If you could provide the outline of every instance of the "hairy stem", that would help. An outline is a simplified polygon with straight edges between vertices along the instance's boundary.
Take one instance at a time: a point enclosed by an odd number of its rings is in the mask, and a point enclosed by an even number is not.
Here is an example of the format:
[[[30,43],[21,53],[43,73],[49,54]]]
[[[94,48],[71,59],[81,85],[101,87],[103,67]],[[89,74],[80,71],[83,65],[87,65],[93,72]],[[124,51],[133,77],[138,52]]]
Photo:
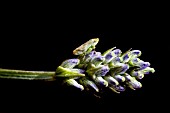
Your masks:
[[[45,71],[30,71],[20,70],[4,69],[0,68],[0,78],[13,79],[17,79],[32,80],[44,80],[51,81],[55,80],[54,75],[55,77],[55,72]]]

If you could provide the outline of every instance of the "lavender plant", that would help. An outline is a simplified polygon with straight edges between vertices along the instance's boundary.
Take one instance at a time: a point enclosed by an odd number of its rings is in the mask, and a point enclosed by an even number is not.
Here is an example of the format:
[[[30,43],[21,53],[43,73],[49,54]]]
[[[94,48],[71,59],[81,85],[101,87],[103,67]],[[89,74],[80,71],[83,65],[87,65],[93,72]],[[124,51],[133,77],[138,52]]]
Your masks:
[[[60,66],[58,66],[55,72],[35,71],[14,70],[8,69],[0,69],[0,78],[16,79],[37,80],[47,80],[54,81],[60,79],[61,79],[63,83],[68,85],[73,86],[81,90],[90,91],[100,92],[103,88],[108,88],[117,93],[123,92],[128,87],[134,90],[138,89],[142,87],[142,84],[138,81],[141,79],[147,74],[156,72],[155,71],[153,67],[152,69],[149,62],[146,62],[138,58],[142,55],[140,50],[134,50],[130,49],[124,53],[119,49],[115,47],[109,49],[103,53],[95,51],[96,46],[99,41],[99,38],[95,38],[88,41],[77,48],[73,51],[73,53],[76,57],[72,59],[68,59],[62,62]]]

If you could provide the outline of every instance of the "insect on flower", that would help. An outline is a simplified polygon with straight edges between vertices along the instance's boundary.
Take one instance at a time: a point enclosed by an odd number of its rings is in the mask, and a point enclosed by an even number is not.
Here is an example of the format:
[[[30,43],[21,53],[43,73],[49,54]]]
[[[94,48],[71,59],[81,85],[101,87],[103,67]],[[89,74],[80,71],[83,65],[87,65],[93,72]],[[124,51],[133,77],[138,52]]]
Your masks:
[[[81,55],[82,54],[91,52],[94,48],[95,50],[95,47],[99,41],[99,38],[96,38],[92,39],[83,44],[74,50],[73,53],[75,55]]]

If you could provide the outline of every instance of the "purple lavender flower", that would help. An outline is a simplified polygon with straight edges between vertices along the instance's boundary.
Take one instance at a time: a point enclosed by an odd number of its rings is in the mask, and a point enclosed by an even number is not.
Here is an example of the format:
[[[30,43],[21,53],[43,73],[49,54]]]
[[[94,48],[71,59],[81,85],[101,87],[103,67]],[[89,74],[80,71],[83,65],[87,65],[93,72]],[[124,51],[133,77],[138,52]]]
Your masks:
[[[128,54],[127,54],[125,55],[124,55],[122,59],[123,61],[124,62],[130,58]]]
[[[127,83],[130,88],[134,90],[137,89],[141,88],[142,86],[142,85],[139,81],[135,80],[131,80],[133,81],[127,82]]]
[[[115,75],[114,78],[119,82],[124,82],[125,81],[125,77],[121,75]]]
[[[118,85],[119,83],[116,79],[110,76],[105,76],[104,78],[109,84],[114,85]]]
[[[131,53],[132,58],[133,57],[137,57],[141,56],[141,51],[139,50],[132,50]]]
[[[76,80],[72,79],[68,79],[65,81],[68,85],[73,86],[81,90],[84,90],[84,87],[77,82]]]
[[[122,53],[123,52],[119,49],[115,49],[114,51],[113,49],[113,53],[116,55],[114,56],[120,56]]]
[[[129,69],[129,65],[127,64],[122,63],[118,63],[116,66],[110,69],[112,71],[110,71],[112,76],[119,74],[123,74],[124,73]]]
[[[144,68],[146,69],[141,70],[139,70],[145,74],[149,74],[150,72],[153,73],[155,72],[154,68],[148,67]]]
[[[121,57],[122,63],[125,63],[129,61],[131,57],[130,56],[130,50],[132,49],[129,49],[129,50],[122,54]]]
[[[99,90],[95,83],[94,82],[89,80],[85,78],[86,79],[80,79],[80,83],[84,85],[86,87],[93,89],[97,92],[99,92]]]
[[[114,67],[121,62],[121,61],[120,57],[116,57],[109,63],[109,67],[112,68]]]
[[[150,66],[150,63],[148,62],[140,62],[139,65],[140,69],[139,67],[139,70],[142,70]]]
[[[65,60],[64,62],[61,63],[63,64],[59,65],[65,68],[72,68],[79,64],[80,62],[80,60],[76,58],[72,59]]]
[[[129,65],[127,64],[123,64],[122,66],[122,70],[117,74],[122,74],[126,72],[129,68]]]
[[[96,66],[100,65],[105,59],[103,56],[99,55],[97,56],[96,56],[92,59],[91,63],[92,63]]]
[[[138,58],[134,58],[130,59],[128,63],[132,66],[137,66],[140,61],[140,59]]]
[[[101,77],[99,76],[94,79],[94,80],[97,84],[107,87],[108,86],[108,82]]]
[[[110,62],[114,57],[112,53],[110,53],[105,56],[105,60],[104,63],[106,64]]]
[[[125,90],[125,88],[123,86],[119,85],[118,85],[114,87],[116,88],[115,89],[120,92],[126,91]]]
[[[113,58],[117,56],[117,55],[114,54],[114,51],[113,50],[117,47],[114,47],[106,51],[102,54],[105,58],[105,61],[102,63],[107,64],[113,59]]]
[[[142,79],[144,77],[144,73],[140,71],[136,71],[132,70],[130,74],[134,77],[138,79]]]
[[[81,59],[81,63],[89,63],[87,62],[91,61],[91,59],[95,56],[96,52],[95,51],[91,51],[91,52],[87,54]]]
[[[133,77],[132,78],[129,74],[125,73],[124,77],[125,75],[125,78],[126,84],[132,89],[134,90],[142,87],[142,84]]]
[[[116,85],[112,85],[108,87],[110,88],[110,89],[115,92],[118,93],[125,91],[125,88],[123,86],[119,85],[115,86]]]

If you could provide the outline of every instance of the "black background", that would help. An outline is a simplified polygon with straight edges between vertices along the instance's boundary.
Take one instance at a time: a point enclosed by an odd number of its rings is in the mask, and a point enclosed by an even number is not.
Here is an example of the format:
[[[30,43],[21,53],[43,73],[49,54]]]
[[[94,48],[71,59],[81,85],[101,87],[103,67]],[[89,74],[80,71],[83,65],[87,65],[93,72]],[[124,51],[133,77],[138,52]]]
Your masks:
[[[0,79],[0,111],[5,112],[24,112],[28,111],[32,112],[36,111],[61,112],[75,112],[84,111],[89,112],[93,111],[98,112],[110,112],[123,111],[130,112],[132,111],[165,110],[164,105],[168,98],[168,88],[166,88],[168,84],[168,71],[165,65],[168,60],[169,45],[165,34],[167,30],[161,25],[165,24],[157,18],[157,12],[148,13],[150,12],[135,12],[131,14],[120,14],[121,17],[114,14],[106,14],[104,15],[93,13],[95,18],[88,16],[83,13],[81,16],[70,12],[68,14],[55,12],[57,14],[52,14],[48,12],[36,10],[36,11],[18,11],[9,10],[8,13],[5,13],[1,22],[0,49],[0,67],[2,68],[44,71],[55,71],[56,67],[64,60],[70,58],[74,58],[72,51],[77,47],[92,38],[99,38],[100,40],[95,50],[103,52],[106,50],[115,46],[125,52],[130,48],[140,50],[142,51],[141,59],[145,61],[149,61],[152,67],[157,71],[153,74],[147,75],[140,82],[144,85],[141,89],[134,91],[130,90],[130,89],[120,94],[113,93],[109,91],[104,93],[101,98],[97,98],[89,94],[84,93],[72,88],[63,87],[54,82],[33,81],[15,80],[10,80]],[[112,15],[113,17],[120,17],[116,20],[113,20],[106,15]],[[105,19],[101,19],[102,16]]]

